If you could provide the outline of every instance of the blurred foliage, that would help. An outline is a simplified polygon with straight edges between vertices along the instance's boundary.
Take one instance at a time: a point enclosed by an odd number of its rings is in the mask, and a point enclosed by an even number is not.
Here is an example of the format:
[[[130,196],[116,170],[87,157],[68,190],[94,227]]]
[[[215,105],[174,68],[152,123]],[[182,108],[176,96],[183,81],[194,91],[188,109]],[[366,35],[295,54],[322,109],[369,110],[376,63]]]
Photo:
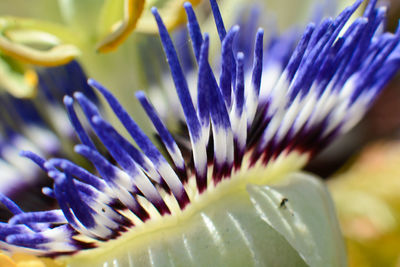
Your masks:
[[[335,202],[340,223],[347,242],[350,266],[376,267],[381,266],[400,266],[400,150],[400,141],[393,141],[373,144],[366,148],[347,171],[331,179],[328,183]]]
[[[0,266],[3,267],[62,267],[65,265],[49,258],[39,258],[35,256],[21,253],[16,253],[14,254],[10,257],[0,252]]]

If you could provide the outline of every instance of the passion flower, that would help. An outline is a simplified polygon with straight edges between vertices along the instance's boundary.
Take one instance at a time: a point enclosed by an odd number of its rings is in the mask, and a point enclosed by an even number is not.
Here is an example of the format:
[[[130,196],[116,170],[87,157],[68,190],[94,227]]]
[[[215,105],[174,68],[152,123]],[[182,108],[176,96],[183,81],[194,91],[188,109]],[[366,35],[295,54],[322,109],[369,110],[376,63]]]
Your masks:
[[[197,65],[197,89],[191,95],[185,73],[181,66],[172,40],[156,8],[152,9],[180,104],[175,119],[179,129],[171,132],[143,91],[136,95],[157,132],[159,148],[147,136],[110,91],[91,78],[88,83],[102,95],[136,145],[105,119],[94,102],[80,92],[63,98],[70,120],[82,144],[75,146],[75,151],[92,163],[96,171],[92,172],[64,158],[45,159],[29,151],[21,152],[40,166],[54,181],[54,187],[44,192],[58,201],[59,209],[36,212],[23,212],[7,197],[0,199],[15,215],[7,222],[0,225],[0,247],[8,251],[55,257],[68,266],[257,266],[271,265],[296,266],[342,266],[346,264],[343,246],[331,202],[324,188],[318,181],[303,174],[294,174],[317,152],[350,129],[358,122],[384,86],[399,68],[399,30],[394,34],[382,32],[386,8],[375,8],[376,1],[370,1],[363,16],[348,25],[348,20],[363,1],[358,1],[334,18],[323,19],[319,24],[309,23],[295,46],[292,38],[276,37],[265,49],[262,29],[258,29],[254,37],[245,39],[254,46],[253,56],[236,50],[235,37],[240,30],[238,25],[226,30],[215,0],[211,0],[211,6],[222,45],[220,71],[213,70],[208,60],[209,36],[202,34],[191,5],[185,4],[188,20],[188,29]],[[75,111],[78,106],[97,137],[93,139],[82,125],[83,118]],[[281,185],[272,185],[279,180]]]

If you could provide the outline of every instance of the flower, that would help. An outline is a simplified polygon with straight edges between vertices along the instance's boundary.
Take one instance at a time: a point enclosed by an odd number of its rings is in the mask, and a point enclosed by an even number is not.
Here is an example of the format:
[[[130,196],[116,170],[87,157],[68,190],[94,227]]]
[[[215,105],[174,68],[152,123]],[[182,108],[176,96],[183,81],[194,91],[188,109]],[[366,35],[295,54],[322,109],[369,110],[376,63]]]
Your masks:
[[[221,68],[218,82],[208,60],[209,36],[202,34],[191,4],[185,4],[188,20],[188,29],[197,65],[197,89],[191,94],[187,80],[171,38],[156,8],[152,8],[181,107],[171,106],[171,110],[178,110],[175,116],[176,131],[169,130],[143,91],[136,95],[156,130],[162,148],[157,148],[110,91],[91,78],[88,83],[103,96],[136,145],[132,143],[103,118],[96,104],[79,91],[63,99],[72,125],[82,144],[75,146],[75,151],[93,164],[97,172],[92,172],[64,158],[45,159],[30,151],[21,152],[42,168],[55,181],[52,189],[46,189],[46,194],[58,200],[59,209],[36,212],[23,212],[8,198],[2,196],[0,200],[14,215],[7,223],[1,224],[0,247],[11,252],[17,251],[44,256],[57,256],[69,266],[103,266],[111,262],[115,265],[148,264],[163,266],[168,262],[172,264],[221,264],[257,265],[257,261],[276,264],[277,258],[268,256],[266,249],[280,248],[287,257],[279,260],[289,266],[330,264],[336,266],[346,264],[342,243],[331,203],[324,188],[318,181],[292,172],[298,170],[314,155],[338,136],[344,134],[358,122],[386,83],[399,69],[400,60],[398,48],[400,30],[393,34],[381,32],[386,9],[371,1],[363,15],[345,28],[347,21],[363,1],[357,1],[333,19],[324,19],[319,24],[309,23],[296,45],[296,33],[274,37],[265,50],[263,42],[264,30],[250,27],[238,37],[239,25],[226,30],[215,0],[210,0],[211,6],[221,43]],[[93,139],[81,124],[84,115],[97,137]],[[191,62],[185,53],[178,53],[184,63]],[[281,186],[264,186],[280,180]],[[236,52],[235,36],[240,48],[242,52]],[[77,113],[75,104],[79,104],[82,116]],[[253,61],[249,55],[252,45],[254,49]],[[234,229],[237,235],[225,234]],[[266,245],[272,239],[278,243]],[[277,231],[265,231],[272,227]]]

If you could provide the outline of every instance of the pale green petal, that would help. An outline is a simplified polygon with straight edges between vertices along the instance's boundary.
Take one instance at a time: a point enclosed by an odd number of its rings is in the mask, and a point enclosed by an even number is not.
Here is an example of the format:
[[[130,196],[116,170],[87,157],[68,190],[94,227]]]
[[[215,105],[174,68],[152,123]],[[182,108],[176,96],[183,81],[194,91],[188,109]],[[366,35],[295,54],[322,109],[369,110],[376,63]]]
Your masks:
[[[346,266],[346,255],[344,242],[342,238],[332,201],[323,183],[314,177],[306,174],[296,173],[291,175],[280,186],[260,186],[248,185],[248,191],[253,203],[263,219],[285,237],[290,244],[298,251],[303,259],[311,266]]]
[[[228,192],[197,211],[184,217],[168,218],[162,222],[168,221],[163,227],[157,226],[152,222],[146,225],[147,232],[131,233],[129,238],[108,242],[107,247],[84,252],[67,260],[69,267],[83,266],[246,266],[345,266],[346,259],[344,245],[335,215],[330,197],[324,186],[318,179],[302,174],[291,174],[282,184],[271,187],[250,184]],[[282,197],[289,200],[281,205]]]

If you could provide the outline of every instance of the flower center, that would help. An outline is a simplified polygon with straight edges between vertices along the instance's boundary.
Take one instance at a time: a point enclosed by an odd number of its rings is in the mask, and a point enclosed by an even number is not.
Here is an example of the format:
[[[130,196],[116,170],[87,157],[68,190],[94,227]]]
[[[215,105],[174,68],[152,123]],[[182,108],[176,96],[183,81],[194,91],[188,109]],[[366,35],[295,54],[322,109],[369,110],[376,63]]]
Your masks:
[[[276,182],[287,174],[297,170],[303,166],[307,160],[307,156],[293,152],[288,155],[282,155],[266,166],[258,164],[248,168],[245,163],[242,168],[233,173],[229,179],[225,179],[216,185],[210,182],[206,191],[199,195],[196,184],[195,177],[190,177],[185,187],[192,202],[184,210],[180,209],[174,197],[167,194],[162,196],[171,211],[171,215],[160,216],[153,206],[144,199],[140,200],[147,212],[151,215],[149,220],[144,223],[137,219],[131,218],[136,225],[117,239],[107,241],[96,248],[82,251],[74,256],[64,258],[70,266],[96,266],[96,262],[100,263],[116,261],[123,266],[131,261],[153,261],[152,257],[158,257],[166,251],[167,246],[173,255],[180,250],[180,246],[186,247],[182,253],[187,257],[194,257],[198,247],[195,252],[188,248],[190,242],[194,246],[201,244],[206,246],[205,242],[208,237],[198,243],[198,238],[207,233],[212,235],[213,243],[209,244],[210,248],[217,248],[221,251],[226,250],[225,246],[229,246],[229,238],[223,241],[218,229],[225,226],[221,223],[221,215],[227,212],[225,207],[234,207],[232,213],[249,210],[250,214],[257,212],[250,207],[251,203],[245,187],[249,184],[255,184],[259,185]],[[208,176],[211,182],[212,169]],[[249,162],[246,155],[244,163]],[[143,255],[147,255],[149,257],[143,260]],[[233,226],[235,219],[230,219]],[[178,238],[181,242],[176,242]]]

